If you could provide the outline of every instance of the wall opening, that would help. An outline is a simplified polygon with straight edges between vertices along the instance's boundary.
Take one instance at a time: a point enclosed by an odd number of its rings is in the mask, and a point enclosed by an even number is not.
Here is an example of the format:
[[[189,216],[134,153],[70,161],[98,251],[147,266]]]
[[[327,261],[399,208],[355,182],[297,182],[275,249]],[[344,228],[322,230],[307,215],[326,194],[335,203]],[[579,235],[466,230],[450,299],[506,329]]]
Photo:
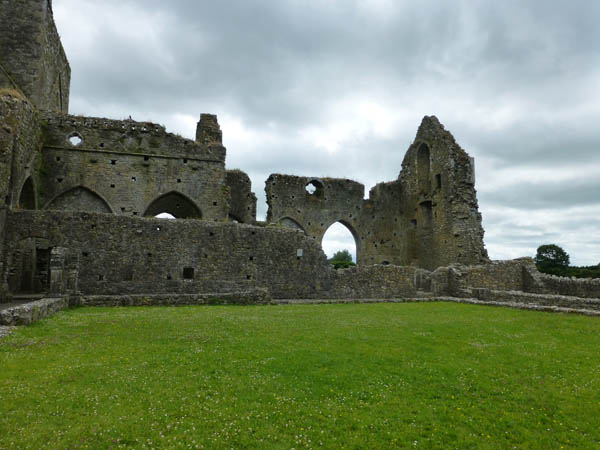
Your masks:
[[[183,279],[190,280],[194,279],[194,268],[190,267],[185,267],[183,270]]]
[[[31,210],[36,209],[36,205],[35,190],[32,179],[31,177],[28,177],[22,187],[19,197],[17,206],[18,208]]]
[[[336,252],[347,250],[352,257],[352,261],[356,263],[358,258],[357,251],[357,241],[356,234],[352,228],[348,224],[338,221],[333,224],[327,229],[322,238],[321,243],[323,250],[330,260]]]
[[[323,182],[322,184],[319,180],[311,180],[310,182],[305,185],[305,190],[309,196],[321,198],[323,196],[324,190]]]
[[[166,213],[177,219],[185,219],[189,218],[200,219],[202,216],[200,209],[188,198],[182,194],[174,191],[156,198],[149,206],[144,214],[145,217],[155,217]]]
[[[10,291],[14,293],[32,294],[43,293],[47,291],[49,287],[50,277],[50,266],[51,248],[47,246],[47,241],[34,238],[27,238],[18,243],[16,252],[12,256],[11,268],[7,279]]]
[[[83,138],[77,133],[71,133],[68,137],[67,139],[70,145],[75,147],[81,145],[83,142]]]
[[[426,143],[422,143],[417,152],[417,170],[418,184],[419,192],[423,194],[425,193],[429,193],[431,187],[430,184],[430,152],[429,148]]]
[[[165,212],[162,212],[158,214],[153,217],[161,219],[167,219],[172,220],[176,219],[176,217],[169,213]],[[159,228],[156,229],[160,229],[160,226]]]

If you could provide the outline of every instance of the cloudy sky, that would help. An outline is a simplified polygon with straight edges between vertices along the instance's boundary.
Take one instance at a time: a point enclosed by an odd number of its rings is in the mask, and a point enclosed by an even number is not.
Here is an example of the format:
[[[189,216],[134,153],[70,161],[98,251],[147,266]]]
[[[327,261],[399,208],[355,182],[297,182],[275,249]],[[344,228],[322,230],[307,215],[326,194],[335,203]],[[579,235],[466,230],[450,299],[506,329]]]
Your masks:
[[[596,0],[408,0],[53,0],[55,17],[72,69],[70,113],[121,119],[149,120],[163,124],[171,131],[193,139],[200,112],[217,113],[224,135],[228,168],[239,168],[250,174],[259,202],[259,218],[265,216],[264,182],[270,173],[351,178],[365,184],[366,192],[377,182],[396,179],[404,156],[424,115],[436,115],[466,151],[475,157],[479,205],[483,216],[486,247],[494,260],[535,254],[536,247],[547,242],[561,245],[571,256],[572,264],[588,265],[600,263],[600,2]]]

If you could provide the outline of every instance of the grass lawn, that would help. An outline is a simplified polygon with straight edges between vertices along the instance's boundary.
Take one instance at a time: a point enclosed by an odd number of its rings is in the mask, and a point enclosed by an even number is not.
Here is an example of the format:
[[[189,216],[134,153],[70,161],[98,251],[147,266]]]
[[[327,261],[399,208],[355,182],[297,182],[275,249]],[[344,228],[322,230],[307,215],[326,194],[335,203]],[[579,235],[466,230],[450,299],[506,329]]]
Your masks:
[[[393,448],[540,448],[600,448],[600,318],[445,303],[234,307],[181,307],[83,308],[66,311],[0,340],[0,449],[25,448]]]

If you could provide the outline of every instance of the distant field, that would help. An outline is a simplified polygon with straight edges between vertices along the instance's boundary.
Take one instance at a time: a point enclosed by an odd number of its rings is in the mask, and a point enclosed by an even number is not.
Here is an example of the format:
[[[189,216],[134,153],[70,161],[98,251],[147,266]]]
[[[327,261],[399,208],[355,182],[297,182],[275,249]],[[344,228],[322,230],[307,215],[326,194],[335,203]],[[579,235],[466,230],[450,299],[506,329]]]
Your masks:
[[[445,303],[415,304],[311,305],[243,307],[193,307],[83,308],[66,311],[0,340],[0,448],[319,448],[540,448],[600,448],[600,318]]]

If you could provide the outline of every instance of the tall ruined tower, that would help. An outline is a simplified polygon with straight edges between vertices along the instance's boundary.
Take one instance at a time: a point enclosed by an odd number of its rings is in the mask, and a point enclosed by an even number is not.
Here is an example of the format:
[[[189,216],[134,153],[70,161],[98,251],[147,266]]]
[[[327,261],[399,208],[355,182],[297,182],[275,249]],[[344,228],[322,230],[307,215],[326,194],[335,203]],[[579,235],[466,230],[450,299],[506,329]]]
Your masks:
[[[53,17],[51,0],[0,0],[0,87],[20,91],[39,109],[67,113],[68,109],[70,78],[70,67],[59,37]]]
[[[474,264],[487,261],[488,257],[483,242],[483,230],[474,186],[475,180],[473,159],[457,144],[453,137],[434,116],[426,116],[423,120],[414,142],[406,153],[399,178],[402,186],[402,209],[404,213],[401,225],[407,244],[404,257],[406,261],[428,269],[453,263]]]

